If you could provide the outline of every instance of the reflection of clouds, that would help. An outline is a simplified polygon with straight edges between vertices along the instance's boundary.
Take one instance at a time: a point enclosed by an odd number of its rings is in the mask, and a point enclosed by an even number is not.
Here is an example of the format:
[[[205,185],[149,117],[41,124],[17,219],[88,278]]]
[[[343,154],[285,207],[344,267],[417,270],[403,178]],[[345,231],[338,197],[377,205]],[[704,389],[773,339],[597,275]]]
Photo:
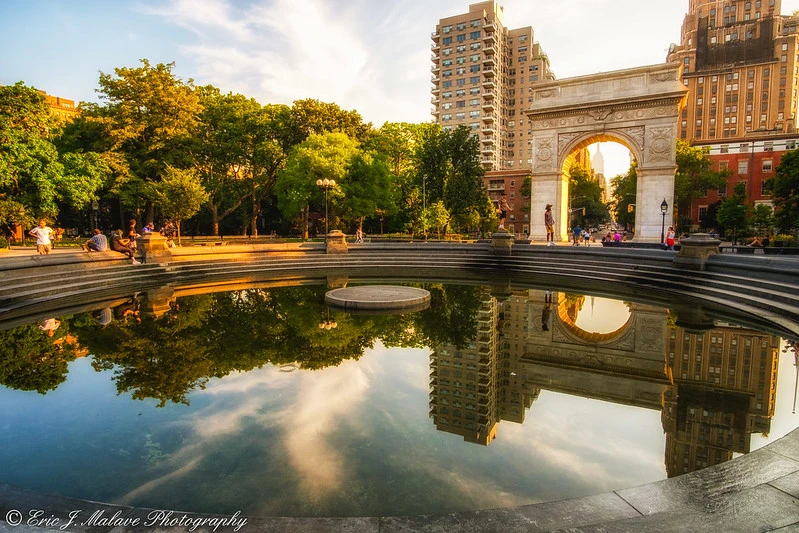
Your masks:
[[[118,504],[127,505],[134,501],[138,497],[142,496],[166,483],[181,477],[193,470],[198,464],[201,458],[195,458],[180,468],[153,480],[149,481],[138,487],[130,491],[119,499]]]
[[[665,478],[664,454],[665,442],[659,412],[544,391],[533,407],[536,411],[523,425],[503,424],[501,437],[502,445],[509,443],[521,450],[527,450],[526,455],[550,469],[580,479],[589,491],[598,492],[613,490]]]
[[[352,423],[352,413],[355,405],[363,399],[369,387],[369,380],[365,372],[353,361],[340,366],[306,374],[300,383],[296,403],[289,408],[284,419],[285,445],[289,461],[300,476],[304,489],[313,500],[341,486],[344,470],[344,460],[341,453],[328,439],[345,422]]]

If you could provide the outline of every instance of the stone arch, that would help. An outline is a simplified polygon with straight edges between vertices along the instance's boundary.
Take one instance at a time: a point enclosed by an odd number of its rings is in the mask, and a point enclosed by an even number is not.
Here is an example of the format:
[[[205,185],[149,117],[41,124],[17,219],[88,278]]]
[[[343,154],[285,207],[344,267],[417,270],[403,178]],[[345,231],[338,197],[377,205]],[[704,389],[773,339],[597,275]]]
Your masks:
[[[555,325],[559,321],[563,328],[576,338],[588,343],[604,345],[608,345],[621,340],[633,328],[636,321],[635,311],[631,311],[626,322],[614,331],[606,333],[589,332],[579,327],[569,315],[565,303],[565,299],[559,303],[557,312],[555,316]]]
[[[681,64],[663,64],[572,78],[538,84],[533,90],[533,105],[526,113],[530,121],[532,137],[529,141],[533,177],[530,207],[531,237],[537,241],[545,241],[544,210],[547,203],[553,204],[556,226],[556,240],[567,241],[568,182],[567,165],[576,150],[591,143],[604,140],[618,142],[629,149],[637,161],[638,182],[636,203],[635,240],[641,242],[659,242],[664,219],[671,220],[673,204],[677,124],[687,91],[681,81]],[[668,205],[666,217],[662,217],[660,206],[664,198]]]

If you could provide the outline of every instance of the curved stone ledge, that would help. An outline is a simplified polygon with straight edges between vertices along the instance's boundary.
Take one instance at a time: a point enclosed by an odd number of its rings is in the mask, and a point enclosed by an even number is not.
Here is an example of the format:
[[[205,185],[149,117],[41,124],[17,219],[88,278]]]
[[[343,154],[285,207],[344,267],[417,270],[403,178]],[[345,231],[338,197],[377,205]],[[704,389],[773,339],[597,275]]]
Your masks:
[[[705,532],[768,531],[799,524],[799,429],[761,449],[719,465],[674,478],[637,487],[574,499],[514,507],[437,515],[392,517],[313,518],[228,516],[137,508],[43,494],[0,483],[0,530],[33,531],[112,531],[116,532],[165,531],[241,531],[246,532],[277,531],[318,532],[322,531],[381,532],[501,531],[536,532],[557,530],[586,531],[672,532],[677,531]],[[48,527],[26,524],[32,511],[38,511],[51,520]],[[70,524],[70,513],[78,512],[78,519]]]

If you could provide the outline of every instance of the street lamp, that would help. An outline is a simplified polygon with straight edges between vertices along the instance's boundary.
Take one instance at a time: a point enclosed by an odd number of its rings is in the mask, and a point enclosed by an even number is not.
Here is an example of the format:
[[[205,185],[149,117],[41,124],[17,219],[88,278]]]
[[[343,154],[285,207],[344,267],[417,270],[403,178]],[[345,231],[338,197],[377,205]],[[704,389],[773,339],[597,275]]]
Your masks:
[[[93,211],[92,222],[93,222],[92,227],[93,225],[92,230],[96,229],[98,226],[98,218],[99,204],[98,202],[95,198],[91,203],[91,207]]]
[[[665,218],[668,208],[668,203],[664,197],[662,204],[661,202],[660,208],[662,215],[662,222],[661,241],[662,245],[665,241]]]
[[[317,186],[324,189],[325,193],[325,234],[328,235],[328,190],[336,186],[335,180],[326,179],[318,179],[316,182]]]
[[[330,318],[330,310],[326,309],[327,315],[325,320],[324,316],[318,325],[319,328],[323,330],[329,330],[337,328],[337,323],[335,320],[331,321]]]
[[[423,228],[423,232],[425,241],[427,241],[426,224],[426,176],[423,176],[423,211],[422,216]]]

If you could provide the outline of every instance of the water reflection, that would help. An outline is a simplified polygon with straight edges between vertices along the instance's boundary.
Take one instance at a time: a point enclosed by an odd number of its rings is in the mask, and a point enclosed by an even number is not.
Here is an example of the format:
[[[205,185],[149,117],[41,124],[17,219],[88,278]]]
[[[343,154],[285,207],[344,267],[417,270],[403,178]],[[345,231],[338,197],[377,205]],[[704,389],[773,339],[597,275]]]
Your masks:
[[[0,383],[12,389],[54,394],[54,402],[32,410],[37,394],[21,399],[0,419],[9,443],[59,427],[52,421],[34,428],[51,411],[60,415],[67,374],[89,369],[69,362],[90,354],[93,370],[112,377],[119,404],[128,396],[145,402],[115,408],[116,421],[92,436],[90,446],[103,452],[108,471],[125,472],[114,484],[79,478],[52,489],[67,495],[149,506],[232,513],[248,501],[247,513],[281,515],[415,514],[527,503],[616,489],[717,464],[750,449],[753,434],[769,434],[774,413],[780,338],[720,321],[687,304],[668,310],[636,302],[605,303],[591,297],[554,290],[517,289],[505,283],[482,287],[427,284],[432,304],[424,311],[396,316],[350,315],[324,307],[324,286],[249,288],[223,293],[184,295],[169,288],[137,293],[106,302],[90,313],[57,317],[59,328],[44,330],[36,323],[0,332]],[[26,484],[27,466],[16,473],[14,449],[3,452],[0,480],[51,491],[52,473]],[[391,347],[433,352],[423,368]],[[95,423],[85,420],[62,432],[91,433]],[[660,438],[648,450],[636,441],[643,434]],[[602,420],[585,407],[586,400],[601,406]],[[602,426],[608,440],[593,442],[595,426]],[[108,406],[113,402],[99,396],[88,405]],[[76,449],[63,469],[82,459]],[[545,460],[560,467],[551,471],[539,462]],[[50,450],[41,438],[33,449]],[[20,443],[19,458],[30,452]],[[77,434],[74,447],[87,441]],[[646,470],[642,478],[628,472]],[[200,491],[211,484],[221,490]]]
[[[543,389],[660,411],[666,442],[665,463],[669,477],[727,461],[736,453],[749,453],[751,433],[768,434],[775,403],[779,337],[729,324],[719,323],[713,329],[696,332],[697,326],[679,327],[680,319],[662,309],[629,302],[627,320],[617,330],[598,334],[589,323],[577,326],[586,296],[546,291],[520,290],[507,293],[482,292],[474,340],[461,347],[449,344],[437,347],[431,359],[430,414],[438,430],[463,436],[466,441],[487,446],[496,437],[500,421],[521,422]]]

